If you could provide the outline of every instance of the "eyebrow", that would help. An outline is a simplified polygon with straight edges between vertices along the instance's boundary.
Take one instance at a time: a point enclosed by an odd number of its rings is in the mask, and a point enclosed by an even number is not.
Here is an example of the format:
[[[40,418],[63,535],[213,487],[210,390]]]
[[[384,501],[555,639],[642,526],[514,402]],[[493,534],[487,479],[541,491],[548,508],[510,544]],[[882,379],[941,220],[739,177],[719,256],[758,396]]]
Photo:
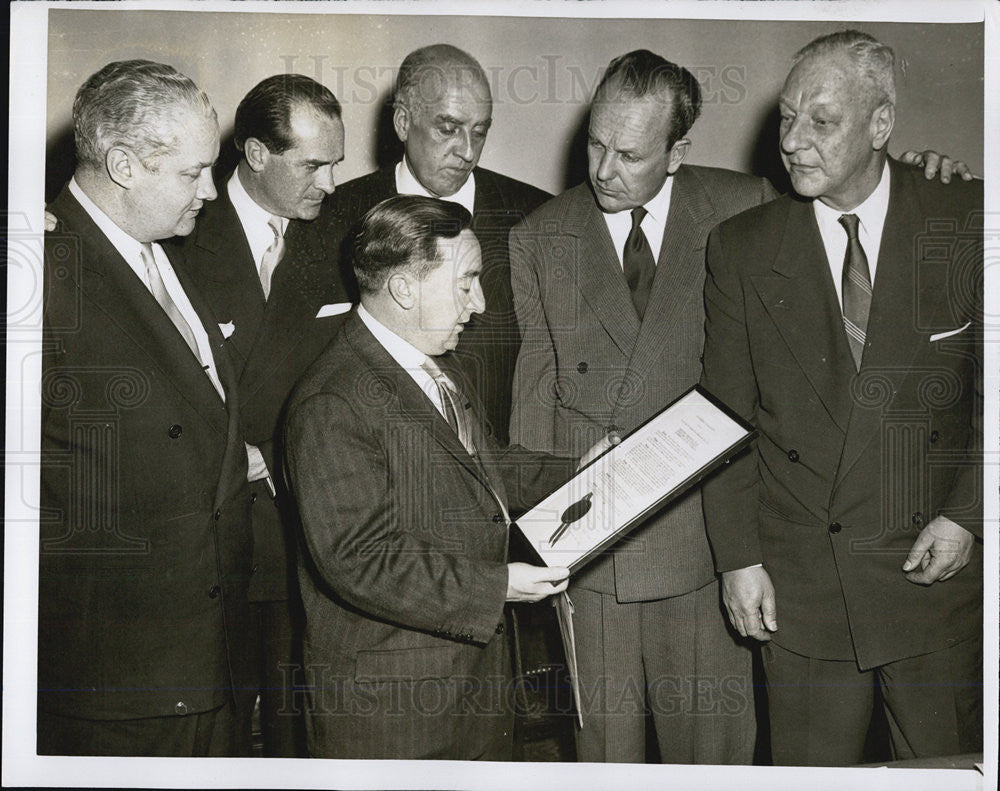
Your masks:
[[[461,126],[465,125],[467,122],[445,113],[441,113],[435,117],[435,121],[439,123],[449,123]],[[474,124],[474,126],[484,126],[488,128],[491,126],[492,118]]]

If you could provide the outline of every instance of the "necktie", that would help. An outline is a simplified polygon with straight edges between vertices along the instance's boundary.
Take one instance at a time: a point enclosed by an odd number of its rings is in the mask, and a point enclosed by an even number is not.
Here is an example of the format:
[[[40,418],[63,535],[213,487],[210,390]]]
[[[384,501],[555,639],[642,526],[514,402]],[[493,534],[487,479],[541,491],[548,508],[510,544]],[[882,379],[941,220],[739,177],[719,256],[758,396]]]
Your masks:
[[[281,230],[281,218],[273,214],[267,223],[274,235],[274,239],[263,255],[259,275],[265,299],[269,297],[271,282],[274,271],[280,262],[285,250],[285,244]]]
[[[201,359],[194,333],[167,291],[153,253],[151,244],[147,243],[142,245],[141,256],[148,278],[151,292],[157,302],[177,329],[200,364]]]
[[[632,209],[632,227],[626,240],[623,256],[624,273],[631,292],[633,302],[640,321],[643,318],[655,272],[655,261],[648,241],[641,228],[641,223],[647,212],[642,206]]]
[[[422,365],[425,371],[431,376],[437,388],[444,410],[446,420],[455,432],[462,444],[473,458],[477,455],[476,445],[472,437],[472,428],[470,424],[470,415],[466,408],[468,402],[457,388],[441,370],[431,357],[427,357]]]
[[[859,217],[852,214],[844,214],[838,220],[848,234],[848,243],[845,255],[842,276],[843,321],[856,368],[860,369],[865,343],[872,293],[872,286],[868,261],[858,236]]]

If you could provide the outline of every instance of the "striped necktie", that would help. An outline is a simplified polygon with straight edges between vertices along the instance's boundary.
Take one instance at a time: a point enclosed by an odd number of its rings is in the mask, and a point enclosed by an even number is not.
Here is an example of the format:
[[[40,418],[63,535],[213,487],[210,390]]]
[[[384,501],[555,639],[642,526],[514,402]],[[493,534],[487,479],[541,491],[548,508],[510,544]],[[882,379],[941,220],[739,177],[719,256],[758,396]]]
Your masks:
[[[423,369],[430,375],[438,389],[438,393],[444,409],[445,418],[458,437],[461,443],[472,457],[477,456],[477,450],[472,435],[470,420],[471,416],[468,402],[454,384],[441,370],[433,358],[428,356],[422,364]]]
[[[845,329],[856,367],[859,371],[864,351],[872,293],[872,285],[868,261],[858,236],[859,217],[853,214],[843,214],[838,221],[847,232],[848,240],[842,274],[843,319]]]

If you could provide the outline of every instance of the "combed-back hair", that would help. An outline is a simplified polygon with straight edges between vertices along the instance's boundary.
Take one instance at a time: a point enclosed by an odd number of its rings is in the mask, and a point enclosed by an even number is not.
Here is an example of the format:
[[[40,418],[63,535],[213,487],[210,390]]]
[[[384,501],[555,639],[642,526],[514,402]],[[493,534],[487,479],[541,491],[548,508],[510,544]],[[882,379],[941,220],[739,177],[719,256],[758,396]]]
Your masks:
[[[73,105],[74,136],[78,165],[96,169],[104,167],[108,151],[119,145],[132,149],[146,167],[156,171],[156,158],[175,150],[183,131],[176,122],[178,108],[187,107],[215,122],[216,114],[206,94],[197,87],[194,82],[168,65],[144,60],[129,60],[109,63],[88,78],[78,90]]]
[[[237,107],[234,124],[234,142],[237,148],[242,151],[246,140],[252,137],[261,141],[271,153],[281,154],[296,145],[291,130],[291,115],[294,108],[302,106],[307,107],[328,118],[341,118],[341,105],[332,92],[316,80],[300,74],[278,74],[264,79],[248,92]]]
[[[858,70],[861,77],[871,85],[873,90],[873,109],[885,103],[894,104],[896,100],[895,77],[895,56],[893,50],[870,35],[857,30],[848,29],[816,38],[796,53],[793,58],[793,64],[797,64],[808,57],[842,52],[848,55]]]
[[[353,264],[356,277],[362,293],[375,293],[381,290],[392,273],[403,268],[421,280],[441,263],[437,239],[455,239],[464,230],[470,227],[472,218],[468,210],[456,203],[422,196],[398,195],[380,202],[365,215],[353,240]]]
[[[394,104],[413,110],[423,103],[436,100],[439,94],[441,84],[476,84],[483,93],[481,99],[491,101],[489,83],[485,72],[479,62],[468,53],[454,46],[446,44],[434,44],[417,49],[408,54],[399,67],[394,93]]]
[[[645,49],[630,52],[615,58],[610,62],[595,92],[595,102],[631,97],[661,96],[670,100],[666,103],[671,115],[667,144],[668,150],[688,132],[700,114],[702,99],[699,83],[692,73],[685,68]]]

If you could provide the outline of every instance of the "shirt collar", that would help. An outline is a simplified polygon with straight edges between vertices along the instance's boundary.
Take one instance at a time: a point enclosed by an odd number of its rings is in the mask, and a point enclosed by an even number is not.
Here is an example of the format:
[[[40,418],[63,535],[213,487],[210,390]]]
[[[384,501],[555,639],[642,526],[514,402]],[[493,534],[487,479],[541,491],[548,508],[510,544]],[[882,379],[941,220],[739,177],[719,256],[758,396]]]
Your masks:
[[[643,205],[648,214],[658,226],[663,227],[666,221],[671,197],[673,177],[672,175],[668,175],[660,189],[655,196]]]
[[[469,177],[460,189],[450,196],[434,196],[420,183],[414,175],[405,154],[403,158],[397,165],[395,169],[395,181],[397,193],[403,195],[417,195],[427,197],[437,197],[460,204],[471,214],[474,213],[475,193],[475,177],[474,172],[470,173]]]
[[[135,239],[122,229],[101,209],[86,194],[73,177],[69,183],[69,190],[72,194],[125,261],[133,267],[142,260],[143,243]]]
[[[839,218],[845,214],[853,214],[858,216],[860,225],[864,232],[875,238],[880,238],[888,208],[890,192],[890,168],[886,160],[880,180],[874,191],[860,204],[849,212],[844,212],[834,209],[817,199],[813,200],[814,211],[818,222],[829,227],[839,226]]]
[[[358,316],[379,342],[400,366],[406,370],[412,370],[421,368],[426,358],[426,355],[404,339],[388,328],[374,317],[359,303],[358,310]]]
[[[262,207],[252,199],[239,178],[239,168],[237,168],[229,179],[227,187],[229,197],[244,227],[267,228],[272,214]],[[280,216],[282,236],[287,229],[288,219]]]

